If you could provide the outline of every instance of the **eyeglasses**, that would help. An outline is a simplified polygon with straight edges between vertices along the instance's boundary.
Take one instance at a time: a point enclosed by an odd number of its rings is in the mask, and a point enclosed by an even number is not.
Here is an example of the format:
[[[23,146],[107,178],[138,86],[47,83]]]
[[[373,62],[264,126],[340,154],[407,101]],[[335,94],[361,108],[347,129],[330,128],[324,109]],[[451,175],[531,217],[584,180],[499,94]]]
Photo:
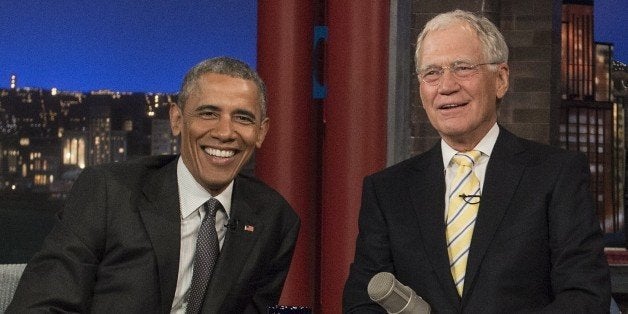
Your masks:
[[[467,195],[469,194],[459,194],[461,195],[457,195],[461,198],[468,204],[478,204],[480,203],[481,195],[477,194]]]
[[[444,73],[444,69],[449,69],[456,79],[461,80],[467,80],[479,72],[479,66],[497,64],[496,62],[485,63],[475,64],[470,64],[463,62],[457,62],[447,66],[442,67],[440,66],[433,66],[419,71],[418,75],[421,80],[427,84],[433,86],[438,85]]]

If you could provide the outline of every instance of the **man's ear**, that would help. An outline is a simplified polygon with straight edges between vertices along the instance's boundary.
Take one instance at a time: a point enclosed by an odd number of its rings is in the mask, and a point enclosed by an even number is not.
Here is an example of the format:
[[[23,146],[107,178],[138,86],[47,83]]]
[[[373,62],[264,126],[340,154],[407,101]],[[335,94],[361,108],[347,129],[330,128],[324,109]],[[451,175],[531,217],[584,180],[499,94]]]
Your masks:
[[[503,63],[498,65],[498,68],[496,78],[496,95],[498,99],[502,99],[506,93],[508,89],[509,85],[509,68],[507,64]]]
[[[182,116],[183,115],[182,110],[177,104],[171,104],[169,109],[170,123],[171,128],[173,136],[177,136],[181,133],[182,125],[183,121]]]
[[[263,142],[268,131],[269,127],[269,119],[267,116],[261,123],[256,142],[256,148],[261,148]]]

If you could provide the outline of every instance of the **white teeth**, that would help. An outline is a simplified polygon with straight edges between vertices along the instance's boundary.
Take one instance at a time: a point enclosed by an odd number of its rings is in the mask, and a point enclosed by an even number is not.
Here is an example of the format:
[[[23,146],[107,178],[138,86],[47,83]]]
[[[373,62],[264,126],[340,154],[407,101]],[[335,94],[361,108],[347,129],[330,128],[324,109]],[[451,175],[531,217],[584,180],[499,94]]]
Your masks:
[[[441,107],[442,108],[446,108],[444,109],[449,108],[453,108],[458,106],[460,105],[454,104],[448,104]]]
[[[222,150],[211,148],[205,148],[205,152],[210,155],[213,156],[226,158],[231,157],[235,154],[235,151],[231,150]]]

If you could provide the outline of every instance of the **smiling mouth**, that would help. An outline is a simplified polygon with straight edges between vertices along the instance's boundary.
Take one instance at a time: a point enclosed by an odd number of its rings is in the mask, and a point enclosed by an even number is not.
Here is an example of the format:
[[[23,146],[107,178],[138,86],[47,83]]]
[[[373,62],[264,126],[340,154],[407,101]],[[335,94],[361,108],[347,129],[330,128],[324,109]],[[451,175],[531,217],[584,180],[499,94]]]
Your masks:
[[[466,106],[466,103],[461,103],[457,104],[446,104],[439,107],[439,109],[447,110],[448,109],[452,109],[460,107]]]
[[[207,147],[205,147],[204,150],[208,155],[216,157],[225,158],[229,158],[235,155],[235,150],[224,150]]]

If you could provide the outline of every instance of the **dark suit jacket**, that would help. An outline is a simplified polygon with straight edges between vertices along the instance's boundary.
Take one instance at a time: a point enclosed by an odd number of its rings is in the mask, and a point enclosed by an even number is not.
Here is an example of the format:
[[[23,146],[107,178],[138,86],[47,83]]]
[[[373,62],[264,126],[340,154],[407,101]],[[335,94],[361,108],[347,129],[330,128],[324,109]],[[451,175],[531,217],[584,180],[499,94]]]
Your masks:
[[[382,308],[372,302],[367,295],[367,283],[377,272],[392,272],[400,282],[408,286],[429,303],[435,313],[511,313],[519,311],[543,311],[551,313],[607,313],[610,305],[610,283],[608,267],[604,257],[602,236],[589,189],[589,167],[584,155],[534,143],[517,137],[502,128],[487,166],[481,201],[471,245],[463,296],[458,296],[451,276],[445,241],[444,212],[445,181],[440,143],[427,152],[365,178],[355,257],[344,291],[343,304],[345,312],[383,312]]]
[[[43,312],[146,313],[169,313],[176,288],[180,247],[180,214],[176,170],[176,156],[146,158],[132,162],[85,169],[76,182],[56,225],[46,239],[41,250],[28,264],[9,309],[9,313]],[[240,221],[237,229],[227,231],[225,241],[207,290],[203,313],[231,313],[266,312],[266,307],[277,303],[291,260],[299,228],[299,219],[286,201],[276,192],[257,180],[238,175],[234,184],[231,218]],[[254,226],[253,232],[243,230],[245,225]]]

